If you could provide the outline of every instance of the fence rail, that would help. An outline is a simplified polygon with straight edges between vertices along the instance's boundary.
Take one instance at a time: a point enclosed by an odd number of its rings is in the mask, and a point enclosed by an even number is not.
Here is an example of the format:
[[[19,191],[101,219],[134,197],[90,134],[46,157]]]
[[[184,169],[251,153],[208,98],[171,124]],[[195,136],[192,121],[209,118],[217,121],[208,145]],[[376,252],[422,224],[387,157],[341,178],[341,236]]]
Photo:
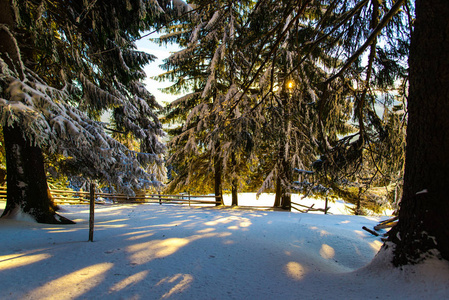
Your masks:
[[[328,205],[328,199],[326,198],[325,204],[325,208],[314,208],[315,203],[314,205],[313,203],[311,207],[294,202],[291,202],[291,208],[303,213],[306,213],[310,211],[319,211],[325,213],[323,214],[327,214],[330,208]],[[299,208],[298,208],[292,205],[295,205],[301,207]]]
[[[138,194],[135,196],[131,197],[124,194],[115,194],[100,192],[95,192],[93,198],[97,204],[103,204],[108,202],[113,204],[148,203],[170,204],[193,205],[211,205],[222,204],[221,200],[221,196],[205,195],[190,195],[189,193],[174,195],[148,193],[150,194]],[[55,189],[49,189],[55,204],[90,204],[90,191],[79,191]],[[325,208],[315,208],[314,205],[310,206],[303,205],[292,201],[289,210],[293,209],[293,210],[304,213],[316,211],[320,211],[327,215],[329,208],[327,199],[326,197]],[[0,186],[0,201],[6,201],[7,194],[7,190],[6,186]],[[270,209],[273,206],[238,206],[244,208]]]
[[[135,196],[131,197],[124,194],[115,194],[99,192],[95,192],[94,197],[96,203],[105,203],[108,199],[113,203],[148,203],[171,204],[186,204],[190,205],[207,204],[221,204],[221,196],[201,195],[180,194],[178,195],[156,194],[138,194]],[[49,189],[55,204],[89,204],[90,195],[90,191],[79,191],[67,190]],[[6,186],[0,186],[0,201],[6,201],[7,194],[7,190]],[[212,198],[214,200],[206,200]]]

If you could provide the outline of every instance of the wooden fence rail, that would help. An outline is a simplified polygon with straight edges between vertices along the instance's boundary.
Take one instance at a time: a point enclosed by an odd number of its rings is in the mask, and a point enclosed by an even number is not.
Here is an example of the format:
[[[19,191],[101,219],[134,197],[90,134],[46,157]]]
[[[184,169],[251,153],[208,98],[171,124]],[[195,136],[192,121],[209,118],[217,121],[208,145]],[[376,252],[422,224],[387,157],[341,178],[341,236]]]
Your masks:
[[[201,195],[180,194],[178,195],[154,194],[138,194],[135,196],[131,197],[124,194],[115,194],[99,192],[95,192],[94,196],[96,203],[105,203],[105,199],[109,199],[113,203],[148,203],[171,204],[187,204],[191,205],[200,204],[221,204],[221,201],[215,199],[221,199],[221,196]],[[90,195],[90,191],[80,191],[66,190],[50,189],[50,192],[54,200],[55,204],[89,204]],[[7,191],[6,186],[0,186],[0,201],[6,201]],[[206,200],[213,197],[213,200]]]
[[[292,206],[291,207],[296,210],[303,213],[306,213],[310,211],[320,211],[324,213],[325,214],[327,214],[330,208],[328,205],[327,199],[326,198],[325,208],[314,208],[314,204],[313,203],[311,207],[308,206],[293,202],[291,202]],[[301,207],[301,209],[294,206],[292,205],[295,205]]]
[[[211,205],[222,204],[221,200],[221,196],[205,195],[190,195],[189,193],[176,195],[160,194],[138,194],[135,196],[131,197],[124,194],[115,194],[100,192],[95,192],[94,195],[95,202],[99,204],[105,204],[107,199],[112,203],[116,204],[137,203],[147,203],[172,204],[204,205]],[[49,189],[55,203],[56,204],[89,204],[91,195],[89,191],[80,191],[53,189]],[[305,213],[313,211],[319,211],[327,214],[329,209],[327,200],[326,198],[325,208],[315,208],[314,205],[308,206],[293,202],[291,202],[291,208],[299,212]],[[0,201],[6,201],[7,191],[6,186],[0,186]],[[270,208],[272,207],[250,206],[241,206],[239,207],[262,208]]]

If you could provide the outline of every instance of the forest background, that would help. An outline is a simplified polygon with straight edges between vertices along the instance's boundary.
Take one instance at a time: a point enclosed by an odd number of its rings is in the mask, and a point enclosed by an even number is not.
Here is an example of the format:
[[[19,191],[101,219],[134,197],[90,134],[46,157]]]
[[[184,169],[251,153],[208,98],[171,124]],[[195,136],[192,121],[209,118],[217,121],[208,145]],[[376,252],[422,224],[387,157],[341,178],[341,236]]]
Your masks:
[[[167,130],[171,141],[167,145],[168,178],[167,191],[174,192],[181,189],[212,191],[219,197],[227,189],[235,196],[239,190],[275,191],[274,205],[289,209],[291,192],[334,194],[351,201],[377,202],[368,189],[379,186],[402,199],[399,222],[390,238],[402,250],[396,252],[396,263],[401,264],[422,254],[412,246],[419,240],[419,249],[439,248],[443,257],[447,257],[447,230],[440,226],[448,209],[444,204],[446,141],[436,133],[446,129],[444,91],[444,17],[448,7],[441,1],[336,1],[195,1],[188,5],[181,1],[138,2],[102,1],[65,4],[57,1],[2,1],[0,34],[4,42],[1,47],[1,110],[7,163],[8,199],[3,216],[19,211],[32,215],[39,222],[71,222],[57,214],[48,192],[46,172],[78,174],[109,183],[110,187],[131,194],[149,186],[159,190],[166,175],[162,123],[176,125]],[[143,31],[162,28],[161,44],[176,43],[183,49],[166,59],[160,80],[169,79],[176,83],[165,90],[173,94],[190,92],[163,108],[140,82],[145,77],[143,66],[154,60],[154,56],[136,50],[134,44]],[[111,110],[111,124],[105,124],[98,119],[107,108]],[[407,126],[407,159],[404,165],[406,119]],[[391,203],[393,198],[389,192],[381,198]],[[402,196],[397,196],[402,179],[404,187]]]

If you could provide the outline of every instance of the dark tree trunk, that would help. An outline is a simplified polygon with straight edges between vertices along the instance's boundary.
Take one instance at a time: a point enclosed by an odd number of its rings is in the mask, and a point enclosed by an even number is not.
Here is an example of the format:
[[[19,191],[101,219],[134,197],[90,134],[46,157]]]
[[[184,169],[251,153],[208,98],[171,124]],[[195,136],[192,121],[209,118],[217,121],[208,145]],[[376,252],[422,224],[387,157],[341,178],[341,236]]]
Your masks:
[[[449,226],[447,222],[449,215],[449,135],[449,110],[449,4],[448,0],[416,0],[416,18],[414,31],[412,35],[411,49],[409,61],[410,73],[410,86],[408,104],[408,117],[407,140],[403,198],[400,205],[399,222],[390,232],[389,239],[396,244],[393,263],[399,265],[415,263],[423,259],[423,254],[436,248],[444,259],[449,260]]]
[[[42,152],[40,148],[32,145],[24,138],[21,130],[17,127],[11,127],[7,126],[3,128],[6,154],[7,172],[7,202],[2,217],[12,217],[17,214],[27,214],[40,223],[49,223],[53,224],[57,223],[72,224],[75,223],[55,213],[56,207],[53,202],[47,184]]]
[[[362,215],[361,206],[362,189],[360,186],[359,189],[357,200],[356,208],[354,212],[355,215]]]
[[[273,207],[280,207],[283,209],[287,210],[291,210],[291,195],[285,191],[285,190],[282,186],[281,180],[279,176],[278,176],[276,181],[276,185],[275,200]]]
[[[233,178],[231,184],[232,203],[231,205],[234,206],[238,206],[238,180],[237,178]],[[236,157],[234,151],[231,155],[231,162],[233,166],[233,168],[236,168]]]
[[[43,156],[40,148],[32,145],[25,139],[23,133],[16,124],[16,127],[5,126],[3,129],[6,157],[7,171],[7,202],[2,217],[13,216],[18,213],[28,214],[38,222],[45,223],[73,223],[72,221],[60,216],[55,213],[55,206],[52,201],[48,188],[45,175]],[[0,56],[7,63],[8,67],[16,73],[20,80],[24,80],[24,75],[20,59],[19,50],[16,43],[5,29],[0,29]],[[16,25],[15,22],[14,12],[11,6],[11,1],[7,0],[0,0],[0,23],[7,25],[10,30],[14,30]],[[32,57],[30,54],[22,53],[22,58],[27,57]],[[1,95],[2,98],[8,99],[9,95]]]
[[[232,182],[232,191],[231,189],[232,197],[232,206],[238,206],[238,181],[237,179],[233,179]]]
[[[222,174],[221,161],[218,155],[217,154],[214,158],[214,190],[216,198],[215,198],[217,202],[216,206],[222,205],[223,204],[222,195]]]
[[[291,194],[287,193],[284,193],[282,196],[282,209],[291,211]]]
[[[282,189],[281,184],[281,180],[278,174],[276,181],[275,199],[273,207],[280,207],[281,205]]]
[[[281,159],[281,169],[286,181],[290,184],[293,180],[292,179],[292,172],[291,167],[288,162],[285,156],[284,157],[285,146],[283,146],[281,151],[282,154]],[[281,203],[282,209],[287,210],[291,210],[291,195],[287,189],[281,184]]]

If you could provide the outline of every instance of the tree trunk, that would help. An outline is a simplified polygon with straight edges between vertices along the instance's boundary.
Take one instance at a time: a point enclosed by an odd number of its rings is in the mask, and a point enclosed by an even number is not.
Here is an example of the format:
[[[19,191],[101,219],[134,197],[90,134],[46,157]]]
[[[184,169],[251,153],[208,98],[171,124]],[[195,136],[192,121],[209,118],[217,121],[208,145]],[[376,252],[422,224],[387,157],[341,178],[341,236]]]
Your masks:
[[[54,205],[47,185],[42,152],[40,148],[32,145],[25,139],[22,131],[16,124],[15,127],[7,126],[3,127],[7,169],[7,202],[2,217],[13,217],[18,214],[27,214],[40,223],[73,223],[73,222],[56,214]],[[20,80],[24,80],[23,66],[20,57],[16,42],[12,37],[8,31],[3,28],[0,31],[0,56],[6,63],[11,70],[14,71]],[[11,5],[11,1],[7,0],[0,0],[0,23],[8,26],[9,30],[14,30],[16,26],[14,12]],[[8,99],[5,95],[1,95],[2,98]],[[22,53],[23,57],[27,56]]]
[[[282,209],[291,211],[291,195],[287,189],[281,185],[281,196],[282,194],[281,203]],[[288,162],[285,156],[281,156],[281,165],[282,165],[281,169],[284,174],[286,180],[289,184],[293,181],[292,178],[292,172],[291,167]],[[284,145],[282,148],[282,152],[284,151],[285,147]]]
[[[449,213],[449,137],[445,136],[449,133],[449,27],[447,21],[449,17],[449,2],[445,0],[416,0],[416,18],[414,31],[412,35],[411,48],[409,60],[410,74],[410,84],[408,104],[408,116],[407,139],[403,197],[400,205],[399,222],[390,232],[389,239],[396,244],[393,262],[396,266],[416,263],[423,259],[426,252],[436,248],[444,259],[449,260],[449,227],[447,220]]]
[[[354,212],[355,215],[362,215],[361,208],[361,203],[362,189],[360,186],[359,189],[357,200],[356,209]]]
[[[231,184],[232,203],[231,205],[234,206],[238,206],[238,178],[237,178],[233,176]],[[237,168],[237,164],[236,159],[235,152],[232,152],[231,157],[231,162],[233,166],[234,172],[235,173]]]
[[[217,154],[214,158],[214,189],[217,203],[216,206],[222,205],[223,204],[222,195],[222,174],[221,161],[218,155]]]
[[[276,184],[275,199],[273,207],[280,207],[281,205],[282,190],[280,176],[278,175],[276,180]]]
[[[232,206],[238,206],[238,181],[237,179],[233,179],[232,182],[232,191],[231,189],[232,197]]]
[[[53,202],[47,184],[42,152],[40,148],[32,145],[24,138],[22,132],[17,125],[14,127],[7,126],[3,128],[6,154],[7,172],[7,202],[2,217],[13,217],[19,214],[24,214],[28,215],[40,223],[47,223],[54,224],[58,223],[69,224],[75,223],[61,216],[57,215],[55,211],[56,207]]]
[[[272,207],[280,207],[283,209],[287,210],[291,210],[291,195],[285,191],[285,190],[282,186],[280,177],[278,176],[276,180],[276,189],[274,206]]]
[[[291,211],[291,194],[287,193],[284,193],[282,196],[282,209]]]

